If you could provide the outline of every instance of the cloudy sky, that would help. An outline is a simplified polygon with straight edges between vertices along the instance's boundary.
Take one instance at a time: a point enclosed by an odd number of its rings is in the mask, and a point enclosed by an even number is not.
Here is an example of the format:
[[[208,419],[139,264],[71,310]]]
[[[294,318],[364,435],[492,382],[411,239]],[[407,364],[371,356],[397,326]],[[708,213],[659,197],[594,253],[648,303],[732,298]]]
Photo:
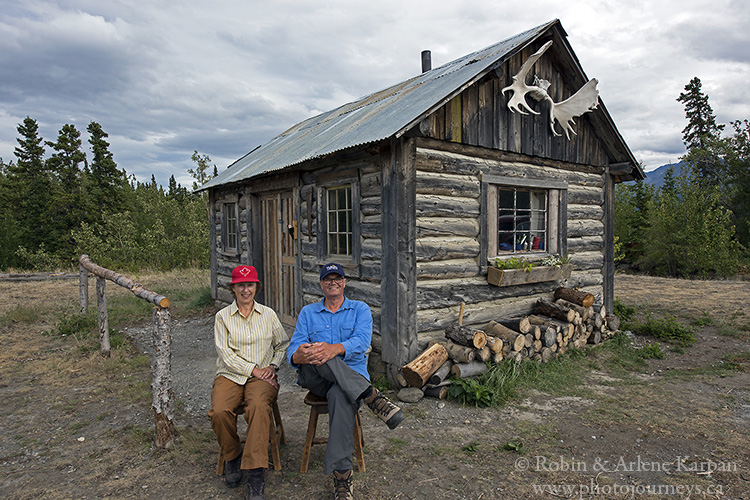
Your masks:
[[[675,100],[693,76],[698,76],[720,123],[750,118],[750,3],[745,0],[585,0],[570,2],[547,0],[515,2],[484,0],[444,1],[272,0],[178,0],[3,0],[0,10],[0,158],[14,162],[18,126],[27,115],[38,122],[42,138],[54,142],[62,125],[72,123],[83,133],[91,121],[99,122],[108,136],[117,165],[144,182],[153,175],[165,186],[171,174],[186,187],[193,183],[186,170],[195,166],[190,157],[194,150],[209,156],[219,170],[298,122],[420,73],[420,51],[432,50],[433,68],[553,19],[559,18],[588,77],[598,78],[600,94],[623,137],[647,170],[677,160],[684,152],[680,134],[686,124],[682,104]]]

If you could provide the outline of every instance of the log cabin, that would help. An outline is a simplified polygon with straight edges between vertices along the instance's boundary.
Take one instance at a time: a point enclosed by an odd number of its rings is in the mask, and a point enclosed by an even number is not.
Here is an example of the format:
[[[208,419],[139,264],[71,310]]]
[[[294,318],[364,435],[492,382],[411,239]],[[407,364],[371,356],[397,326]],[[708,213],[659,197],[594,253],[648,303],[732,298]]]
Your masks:
[[[320,265],[331,261],[341,263],[347,272],[347,297],[368,302],[374,318],[373,355],[390,376],[458,320],[460,303],[463,325],[483,325],[530,312],[538,298],[549,298],[560,285],[591,292],[611,312],[614,286],[614,184],[644,178],[643,171],[617,129],[601,98],[567,123],[556,123],[550,109],[590,84],[558,20],[553,20],[439,67],[430,69],[429,53],[422,53],[423,72],[405,81],[299,123],[233,163],[198,190],[209,192],[212,298],[222,304],[232,300],[227,288],[233,267],[242,263],[257,266],[264,286],[259,300],[276,310],[283,322],[292,326],[302,306],[322,298],[318,281]],[[539,259],[557,254],[570,257],[571,272],[497,286],[487,279],[497,259]],[[543,88],[546,99],[511,96],[514,83],[536,90]],[[521,100],[531,112],[513,108],[510,99]]]

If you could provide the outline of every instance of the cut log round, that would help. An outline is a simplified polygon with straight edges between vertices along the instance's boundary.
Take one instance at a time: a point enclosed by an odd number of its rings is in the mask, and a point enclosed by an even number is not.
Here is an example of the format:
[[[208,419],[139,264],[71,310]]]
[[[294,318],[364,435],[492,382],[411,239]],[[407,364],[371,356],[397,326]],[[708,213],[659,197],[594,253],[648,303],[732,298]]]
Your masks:
[[[532,325],[532,329],[531,330],[533,333],[534,337],[536,340],[540,340],[541,338],[541,327],[538,325]]]
[[[542,338],[542,342],[545,347],[552,347],[556,343],[557,337],[557,330],[551,326],[546,326]]]
[[[425,396],[440,399],[446,399],[448,392],[448,385],[432,387],[425,387],[423,391]]]
[[[493,361],[495,364],[499,364],[503,361],[504,357],[504,356],[502,352],[497,352],[499,353],[494,353],[493,357]]]
[[[540,298],[535,305],[535,312],[549,317],[556,318],[569,323],[572,323],[575,317],[575,311],[553,302]]]
[[[443,382],[449,377],[450,373],[450,369],[453,363],[452,361],[448,360],[441,365],[435,373],[433,373],[428,382],[428,385],[437,385]]]
[[[595,313],[594,318],[593,316],[592,321],[595,327],[595,329],[600,329],[603,324],[604,319],[603,318],[600,313]]]
[[[502,353],[503,347],[503,340],[499,338],[487,335],[487,346],[495,353]]]
[[[456,325],[449,325],[445,330],[445,335],[447,339],[464,346],[482,349],[486,344],[486,336],[485,332],[471,327]]]
[[[593,307],[584,307],[580,305],[561,298],[555,300],[555,302],[567,308],[575,310],[580,316],[583,322],[584,321],[588,320],[594,312]]]
[[[596,330],[592,332],[592,333],[588,338],[587,342],[590,344],[599,344],[601,341],[602,335],[600,331]]]
[[[468,378],[479,375],[487,371],[489,367],[484,363],[479,361],[475,361],[471,363],[458,363],[453,365],[451,369],[451,374],[457,378]]]
[[[476,356],[476,358],[478,358],[483,362],[489,362],[492,357],[493,352],[492,351],[489,347],[485,346],[484,348],[475,350]]]
[[[402,367],[402,372],[409,386],[420,388],[424,386],[432,375],[444,363],[448,360],[448,353],[444,347],[438,342],[427,348],[427,349],[415,359],[406,365]]]
[[[475,358],[475,352],[473,348],[463,346],[450,342],[443,342],[431,341],[429,344],[430,346],[436,343],[442,345],[448,354],[449,358],[450,359],[455,362],[461,362],[465,363],[473,361]]]
[[[542,348],[543,348],[543,344],[541,340],[534,340],[534,345],[533,343],[534,351],[537,353],[541,352]]]
[[[511,318],[498,320],[499,323],[515,331],[525,334],[531,332],[531,325],[527,317],[520,317],[518,318]]]
[[[562,332],[564,336],[565,335],[573,335],[574,331],[574,326],[572,323],[568,323],[552,318],[544,316],[531,315],[529,318],[530,322],[531,322],[542,327],[542,331],[546,327],[553,326],[558,332]]]
[[[565,287],[558,287],[555,292],[554,296],[555,300],[561,298],[573,303],[578,304],[584,307],[589,307],[594,304],[595,298],[592,294],[578,290]]]
[[[524,347],[526,342],[526,337],[521,333],[514,331],[495,321],[490,321],[485,328],[484,331],[489,332],[491,335],[502,339],[504,343],[508,343],[514,351],[518,351]]]
[[[607,325],[610,330],[615,331],[619,330],[620,326],[620,321],[618,317],[614,315],[608,315],[610,316],[606,316],[606,321]]]

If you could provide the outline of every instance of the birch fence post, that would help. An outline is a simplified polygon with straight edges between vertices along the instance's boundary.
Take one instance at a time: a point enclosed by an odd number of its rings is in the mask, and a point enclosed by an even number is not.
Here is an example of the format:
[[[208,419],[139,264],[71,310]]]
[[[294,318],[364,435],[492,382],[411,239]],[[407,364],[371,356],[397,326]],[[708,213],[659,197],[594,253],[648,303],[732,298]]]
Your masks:
[[[97,298],[98,316],[98,322],[100,346],[100,354],[104,357],[110,357],[110,346],[108,322],[106,292],[106,282],[105,278],[97,276],[96,285]]]
[[[155,436],[157,447],[162,448],[172,448],[174,429],[173,423],[174,401],[172,389],[171,354],[172,333],[169,309],[155,306],[153,315],[154,321],[153,343],[154,353],[152,391],[152,405],[154,410],[156,431]]]
[[[89,305],[88,300],[88,270],[81,264],[79,274],[79,293],[80,313],[84,314],[84,315],[88,314],[88,309]]]
[[[153,376],[152,381],[152,407],[154,411],[156,432],[155,436],[156,446],[160,448],[169,448],[173,447],[174,427],[173,423],[174,409],[174,395],[172,389],[171,354],[172,333],[171,328],[170,299],[146,289],[141,285],[124,276],[95,264],[84,254],[78,259],[81,266],[79,290],[82,313],[88,306],[88,272],[93,273],[97,278],[96,286],[97,294],[101,351],[103,356],[108,357],[110,352],[105,284],[107,279],[129,290],[135,295],[155,305],[153,317],[154,327],[152,342],[155,354],[152,363]]]

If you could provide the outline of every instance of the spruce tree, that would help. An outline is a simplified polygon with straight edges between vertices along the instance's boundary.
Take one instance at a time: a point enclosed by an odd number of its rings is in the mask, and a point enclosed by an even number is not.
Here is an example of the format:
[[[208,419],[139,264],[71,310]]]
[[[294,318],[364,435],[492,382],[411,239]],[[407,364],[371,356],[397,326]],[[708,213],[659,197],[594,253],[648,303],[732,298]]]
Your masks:
[[[125,209],[124,187],[127,183],[126,174],[118,168],[109,149],[109,144],[106,140],[108,134],[103,131],[101,125],[92,121],[87,128],[90,135],[89,142],[91,146],[92,158],[89,171],[90,173],[89,194],[94,205],[101,210],[117,213]]]
[[[716,144],[725,125],[717,124],[715,116],[708,101],[709,97],[702,92],[702,82],[698,77],[694,77],[685,87],[685,91],[678,96],[677,101],[683,103],[685,110],[685,116],[688,122],[682,133],[687,152],[683,160],[693,167],[701,182],[708,186],[718,186],[722,180],[722,164],[715,150]]]
[[[71,234],[72,229],[80,227],[81,223],[89,220],[88,215],[96,212],[84,193],[83,175],[86,159],[85,154],[81,148],[82,144],[81,135],[74,125],[66,124],[61,128],[56,142],[47,141],[46,143],[54,152],[47,160],[48,169],[55,176],[56,184],[49,210],[49,217],[56,221],[54,243],[50,248],[58,253],[61,258],[68,259],[74,259],[74,244]]]
[[[17,218],[21,238],[20,245],[27,250],[34,252],[44,248],[44,242],[48,242],[53,222],[47,218],[47,209],[51,200],[52,178],[45,166],[43,140],[38,133],[38,123],[33,119],[27,116],[22,124],[17,127],[20,136],[17,140],[18,144],[14,151],[17,158],[16,164],[8,169],[8,182],[11,200],[17,211]]]

